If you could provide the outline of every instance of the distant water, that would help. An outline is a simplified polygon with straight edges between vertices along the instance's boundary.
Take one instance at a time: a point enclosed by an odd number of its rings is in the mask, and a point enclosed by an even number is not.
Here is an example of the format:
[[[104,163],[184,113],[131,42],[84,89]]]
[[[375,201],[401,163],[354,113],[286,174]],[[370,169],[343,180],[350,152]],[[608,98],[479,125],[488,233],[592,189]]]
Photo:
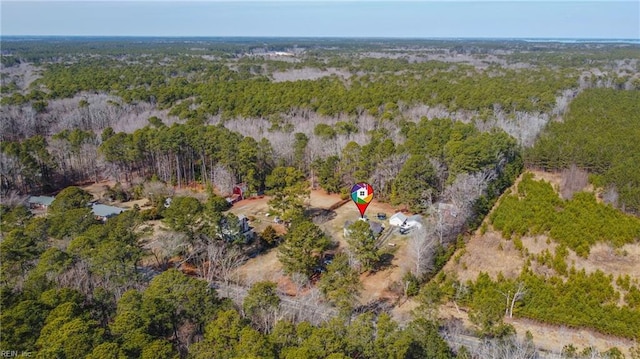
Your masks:
[[[557,39],[549,38],[539,39],[535,38],[533,39],[521,39],[521,41],[529,42],[546,43],[581,43],[609,43],[632,44],[640,45],[640,39]],[[512,40],[517,40],[516,38]]]

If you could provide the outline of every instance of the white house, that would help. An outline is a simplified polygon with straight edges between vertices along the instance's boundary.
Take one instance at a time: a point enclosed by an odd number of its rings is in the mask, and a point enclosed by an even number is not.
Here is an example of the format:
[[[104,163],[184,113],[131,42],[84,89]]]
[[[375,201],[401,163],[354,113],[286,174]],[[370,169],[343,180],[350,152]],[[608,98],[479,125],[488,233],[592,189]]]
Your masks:
[[[403,225],[401,226],[404,228],[408,228],[406,229],[413,228],[418,228],[418,229],[422,227],[422,216],[421,216],[417,214],[409,217],[407,219]]]
[[[400,212],[398,212],[396,213],[390,217],[389,221],[390,225],[395,226],[401,226],[406,221],[408,217],[402,213]]]
[[[252,227],[250,227],[248,218],[241,214],[238,218],[238,225],[237,229],[231,227],[225,218],[222,223],[221,234],[221,239],[228,241],[236,239],[238,235],[243,236],[246,244],[255,239],[255,233]]]
[[[418,215],[418,214],[408,217],[399,211],[389,218],[389,223],[394,226],[400,227],[405,229],[414,228],[422,228],[422,216]]]

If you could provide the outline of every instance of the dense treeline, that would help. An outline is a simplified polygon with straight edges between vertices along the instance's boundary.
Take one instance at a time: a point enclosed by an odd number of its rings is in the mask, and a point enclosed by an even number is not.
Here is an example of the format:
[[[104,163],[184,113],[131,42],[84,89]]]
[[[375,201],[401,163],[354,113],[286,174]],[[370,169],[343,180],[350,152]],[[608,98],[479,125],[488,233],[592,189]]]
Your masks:
[[[226,117],[257,117],[286,112],[296,108],[311,110],[324,115],[353,114],[365,111],[377,115],[382,115],[400,103],[408,104],[444,105],[453,111],[460,109],[474,110],[491,109],[496,105],[507,111],[550,111],[555,103],[555,98],[562,89],[576,87],[577,76],[571,72],[545,69],[529,69],[511,70],[493,66],[481,72],[469,65],[452,65],[433,61],[413,64],[404,60],[378,59],[328,61],[333,65],[346,67],[351,73],[367,73],[351,77],[348,84],[337,76],[295,82],[273,83],[264,76],[261,63],[248,63],[238,62],[237,66],[225,61],[209,61],[197,57],[173,56],[167,64],[167,59],[123,61],[105,58],[81,59],[74,63],[47,64],[42,78],[32,84],[33,90],[25,96],[17,92],[3,99],[3,104],[21,104],[58,98],[70,97],[81,91],[99,91],[121,96],[126,102],[139,101],[157,102],[160,107],[169,108],[183,100],[190,99],[173,110],[177,116],[203,118],[207,116],[221,114]],[[40,83],[48,91],[44,92],[37,89]],[[196,110],[188,110],[192,103],[198,106]],[[318,66],[314,61],[310,61],[309,66]]]
[[[151,359],[188,358],[382,358],[455,358],[438,333],[438,328],[431,322],[417,320],[402,330],[385,313],[377,317],[371,314],[361,314],[350,322],[337,318],[319,326],[314,326],[306,322],[295,324],[285,320],[278,321],[271,333],[263,333],[253,328],[250,322],[228,303],[217,298],[214,291],[207,289],[205,283],[185,276],[174,270],[169,270],[153,279],[145,291],[130,290],[117,302],[100,302],[109,298],[87,298],[72,290],[62,289],[46,291],[32,299],[22,296],[15,297],[9,306],[5,305],[2,318],[6,328],[2,340],[3,346],[14,350],[31,352],[35,358],[147,358]],[[201,340],[179,337],[188,335],[201,336]],[[107,324],[101,322],[106,315],[111,319]]]
[[[416,53],[446,53],[475,55],[483,58],[490,54],[516,62],[534,62],[546,65],[593,65],[594,63],[637,58],[639,49],[630,44],[542,42],[513,40],[474,40],[468,39],[460,40],[396,39],[388,40],[384,39],[296,38],[197,37],[192,38],[114,37],[91,37],[39,38],[3,36],[3,53],[2,60],[12,64],[13,57],[19,62],[34,62],[74,55],[79,47],[90,50],[91,54],[119,56],[164,54],[175,55],[183,54],[232,56],[247,52],[258,53],[262,51],[285,51],[298,48],[315,54],[342,54],[351,52],[384,51],[394,54],[409,49]]]
[[[24,193],[51,190],[58,186],[80,180],[96,180],[99,174],[110,173],[119,181],[131,182],[134,177],[153,178],[178,186],[195,182],[216,186],[223,193],[229,192],[234,184],[244,181],[253,193],[267,190],[266,178],[277,166],[295,166],[305,175],[316,174],[319,185],[329,192],[339,193],[348,190],[353,182],[370,180],[376,187],[379,198],[406,205],[416,211],[424,211],[437,200],[454,194],[444,190],[454,184],[459,174],[487,174],[475,196],[483,195],[487,185],[493,186],[488,196],[495,196],[506,188],[520,168],[519,151],[515,140],[502,131],[480,132],[473,125],[442,119],[430,121],[425,119],[417,124],[406,122],[401,132],[406,135],[406,142],[396,144],[384,130],[372,131],[368,144],[361,146],[354,142],[348,143],[339,156],[318,157],[308,145],[308,139],[303,133],[296,133],[293,151],[289,157],[276,157],[269,141],[244,137],[221,126],[209,126],[191,122],[166,126],[157,118],[150,118],[150,125],[130,133],[116,133],[110,128],[105,129],[100,136],[82,130],[64,131],[53,136],[51,145],[38,136],[22,142],[3,142],[0,148],[6,161],[3,165],[2,186],[3,191],[18,190]],[[510,180],[501,175],[508,172]],[[498,185],[494,180],[507,181]]]
[[[527,162],[532,166],[553,170],[568,168],[573,164],[594,174],[592,180],[595,185],[617,192],[619,205],[628,211],[640,212],[640,140],[640,91],[618,91],[610,89],[592,89],[584,92],[571,103],[569,113],[562,122],[550,122],[536,144],[527,154]]]
[[[209,55],[232,58],[236,55],[257,50],[282,51],[297,44],[301,46],[317,46],[321,39],[307,40],[299,40],[294,43],[286,39],[279,40],[271,38],[267,46],[261,39],[233,38],[162,38],[144,37],[140,38],[130,37],[125,38],[111,37],[66,37],[53,42],[48,39],[34,38],[12,37],[6,37],[1,38],[3,43],[3,64],[16,64],[21,62],[44,63],[61,59],[73,60],[79,57],[95,55],[110,56],[121,58],[132,58],[140,56],[159,57],[188,54],[193,55]],[[86,51],[79,52],[79,48]]]
[[[492,213],[490,219],[494,227],[501,232],[505,238],[512,238],[516,236],[544,234],[574,250],[578,255],[587,256],[591,246],[597,242],[606,242],[614,246],[618,247],[628,243],[634,243],[640,240],[640,219],[624,214],[608,205],[602,204],[597,202],[593,193],[583,192],[575,194],[571,200],[562,200],[549,183],[542,181],[534,181],[532,173],[526,173],[517,187],[517,192],[503,196],[498,205]]]
[[[505,57],[511,62],[526,62],[541,65],[555,65],[565,67],[575,67],[601,65],[606,65],[610,64],[612,60],[624,60],[629,64],[631,59],[637,58],[640,51],[637,46],[631,46],[625,45],[608,47],[594,46],[576,44],[571,47],[571,54],[569,57],[567,51],[558,51],[558,47],[551,49],[544,49],[537,46],[536,51],[526,52],[516,52]]]

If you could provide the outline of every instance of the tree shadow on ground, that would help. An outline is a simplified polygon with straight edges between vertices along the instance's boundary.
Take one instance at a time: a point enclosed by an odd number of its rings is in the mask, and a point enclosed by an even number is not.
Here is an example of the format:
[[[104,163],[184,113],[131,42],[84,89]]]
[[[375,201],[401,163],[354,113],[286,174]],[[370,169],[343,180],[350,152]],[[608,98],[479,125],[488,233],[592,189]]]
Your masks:
[[[332,220],[336,218],[337,215],[335,211],[321,208],[311,207],[305,211],[305,216],[310,217],[315,225],[320,225]]]
[[[371,272],[371,274],[374,274],[380,271],[383,271],[392,267],[392,262],[395,257],[392,253],[385,253],[381,254],[380,259]]]

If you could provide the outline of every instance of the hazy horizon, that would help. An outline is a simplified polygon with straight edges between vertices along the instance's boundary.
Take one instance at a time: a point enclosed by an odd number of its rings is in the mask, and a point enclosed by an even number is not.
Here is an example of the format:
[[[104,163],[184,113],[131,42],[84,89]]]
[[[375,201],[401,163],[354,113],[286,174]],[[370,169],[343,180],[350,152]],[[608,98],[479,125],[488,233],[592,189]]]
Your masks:
[[[220,1],[110,1],[2,1],[1,6],[1,35],[7,36],[178,37],[270,37],[329,38],[488,39],[640,39],[640,1],[403,1],[399,2],[379,1],[240,1],[236,2]]]

